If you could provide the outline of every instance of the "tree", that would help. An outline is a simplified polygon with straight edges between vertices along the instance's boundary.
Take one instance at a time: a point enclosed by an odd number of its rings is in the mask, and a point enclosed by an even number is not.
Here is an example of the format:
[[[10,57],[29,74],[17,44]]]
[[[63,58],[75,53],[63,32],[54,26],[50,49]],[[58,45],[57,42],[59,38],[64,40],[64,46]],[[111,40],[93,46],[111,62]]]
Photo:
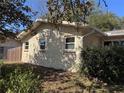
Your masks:
[[[102,9],[101,9],[98,7],[102,4],[100,3],[103,2],[106,8],[107,6],[108,8],[106,1],[104,0],[98,0],[98,2],[97,2],[93,0],[48,0],[47,4],[48,6],[48,17],[49,21],[56,23],[60,23],[64,20],[72,22],[83,22],[95,27],[96,27],[102,30],[102,31],[106,31],[115,29],[119,29],[121,28],[120,23],[120,18],[115,15],[116,14],[110,13],[104,13]],[[96,7],[97,5],[97,9]]]
[[[116,29],[121,29],[121,23],[120,18],[115,15],[116,14],[111,13],[97,12],[93,13],[93,14],[89,16],[89,25],[95,27],[99,28],[100,29],[102,30],[100,31],[110,31]]]
[[[32,22],[31,17],[31,16],[33,13],[31,10],[31,8],[25,5],[24,5],[26,1],[27,0],[0,0],[0,35],[2,35],[6,37],[10,36],[14,36],[16,34],[11,33],[14,32],[19,31],[19,27],[21,26],[26,27],[30,26]]]
[[[60,21],[64,20],[72,22],[73,21],[80,22],[80,21],[85,23],[86,16],[88,16],[90,12],[92,4],[88,1],[80,0],[82,1],[78,0],[48,0],[47,4],[48,6],[48,11],[49,11],[48,15],[48,19],[51,19],[49,20],[56,23],[57,22],[62,22]]]
[[[121,29],[124,29],[124,17],[122,17],[120,18],[121,22]]]
[[[55,23],[60,22],[63,20],[69,21],[72,22],[72,21],[75,22],[82,22],[87,23],[87,18],[90,14],[92,10],[92,6],[95,6],[93,5],[92,4],[92,0],[48,0],[47,5],[49,14],[48,12],[48,18],[50,21]],[[98,5],[100,5],[101,1],[103,1],[106,7],[107,5],[105,1],[106,0],[99,0]]]

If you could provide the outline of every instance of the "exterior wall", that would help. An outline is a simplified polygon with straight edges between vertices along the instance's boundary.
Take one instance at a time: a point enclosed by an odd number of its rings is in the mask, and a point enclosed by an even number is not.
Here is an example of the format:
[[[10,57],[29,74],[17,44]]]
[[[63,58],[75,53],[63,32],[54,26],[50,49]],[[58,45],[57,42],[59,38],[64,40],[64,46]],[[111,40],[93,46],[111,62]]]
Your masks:
[[[36,30],[38,32],[37,34],[33,36],[29,36],[22,41],[24,42],[29,41],[29,47],[28,51],[24,49],[24,44],[23,42],[22,51],[22,62],[28,62],[34,64],[41,65],[46,67],[50,67],[58,69],[71,70],[72,70],[75,63],[76,55],[77,48],[78,49],[82,47],[82,32],[80,31],[76,31],[76,29],[72,27],[66,27],[62,26],[56,29],[55,27],[50,25],[51,24],[41,24],[43,25]],[[75,38],[75,50],[71,51],[66,51],[65,48],[65,38],[69,36],[74,36]],[[40,50],[39,41],[40,38],[46,38],[47,40],[47,46],[45,50]],[[41,32],[42,32],[45,31],[45,36],[41,36]]]
[[[107,36],[109,37],[105,37],[103,40],[102,46],[104,46],[104,41],[124,41],[124,36]]]
[[[103,41],[102,37],[97,36],[93,34],[87,37],[84,37],[83,40],[83,44],[84,48],[91,47],[89,48],[94,47],[102,47],[102,41]]]
[[[8,47],[4,50],[6,51],[5,55],[6,53],[5,57],[5,61],[10,63],[11,62],[17,62],[15,63],[21,62],[21,58],[22,54],[21,56],[22,51],[21,46],[16,46],[18,47]]]
[[[100,37],[92,35],[89,36],[85,38],[82,37],[92,31],[89,31],[89,29],[86,29],[82,28],[77,30],[77,28],[69,26],[60,26],[56,28],[55,26],[47,23],[48,24],[41,24],[41,26],[37,29],[36,29],[35,33],[29,35],[23,40],[22,51],[22,62],[30,63],[40,65],[47,67],[50,67],[58,69],[62,69],[71,71],[75,72],[78,67],[76,66],[80,66],[81,60],[80,54],[81,52],[82,47],[83,49],[83,44],[85,45],[84,47],[93,46],[99,46],[101,45],[101,41]],[[70,36],[75,37],[75,49],[73,50],[65,50],[65,38]],[[40,50],[39,39],[41,39],[42,38],[46,38],[47,40],[47,45],[45,50]],[[28,41],[29,43],[29,49],[27,50],[25,50],[25,45],[24,43]]]
[[[0,47],[3,47],[4,48],[4,52],[3,57],[4,55],[3,59],[4,61],[9,62],[17,62],[21,61],[21,51],[22,53],[21,48],[21,43],[18,42],[12,39],[7,39],[5,42],[1,42],[0,45]]]
[[[106,37],[104,40],[104,41],[115,40],[124,40],[124,36],[108,36],[110,37]]]
[[[15,47],[20,46],[20,43],[12,39],[8,39],[4,42],[0,42],[0,46],[11,47]]]

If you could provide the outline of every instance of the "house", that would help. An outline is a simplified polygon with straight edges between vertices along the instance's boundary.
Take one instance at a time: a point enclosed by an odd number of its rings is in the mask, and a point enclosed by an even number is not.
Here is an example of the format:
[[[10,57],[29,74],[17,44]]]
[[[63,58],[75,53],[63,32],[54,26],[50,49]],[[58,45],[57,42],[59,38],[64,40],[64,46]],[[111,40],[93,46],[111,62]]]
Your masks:
[[[35,23],[33,25],[31,29],[21,33],[17,36],[18,38],[21,49],[21,57],[20,62],[29,63],[37,65],[59,69],[67,70],[75,72],[76,71],[77,71],[80,65],[81,61],[81,52],[82,48],[91,47],[101,47],[111,45],[124,45],[124,31],[111,31],[103,33],[97,29],[81,23],[74,23],[76,22],[71,23],[64,21],[60,24],[54,24],[49,22],[45,19],[37,19]],[[15,45],[15,47],[19,47],[18,46]]]
[[[113,45],[118,45],[116,46],[120,45],[118,46],[124,46],[124,30],[118,30],[114,31],[109,31],[104,33],[108,35],[107,36],[104,40],[104,46],[105,46],[108,45],[106,46]]]
[[[80,57],[81,49],[85,47],[102,47],[102,38],[104,35],[104,33],[103,33],[98,30],[88,26],[80,23],[78,24],[74,23],[70,23],[65,21],[61,24],[56,25],[51,23],[47,22],[47,20],[43,20],[39,19],[30,30],[25,33],[23,33],[18,36],[18,38],[20,38],[22,42],[22,62],[26,62],[25,63],[29,62],[33,64],[41,65],[46,67],[50,67],[58,69],[62,69],[71,71],[75,71],[76,69],[80,64]],[[75,67],[76,65],[77,67]]]
[[[21,48],[21,43],[20,42],[10,38],[7,38],[5,41],[1,42],[0,43],[0,60],[3,60],[7,62],[14,62],[12,61],[16,62],[20,62],[21,58],[22,55],[20,54],[22,53]]]

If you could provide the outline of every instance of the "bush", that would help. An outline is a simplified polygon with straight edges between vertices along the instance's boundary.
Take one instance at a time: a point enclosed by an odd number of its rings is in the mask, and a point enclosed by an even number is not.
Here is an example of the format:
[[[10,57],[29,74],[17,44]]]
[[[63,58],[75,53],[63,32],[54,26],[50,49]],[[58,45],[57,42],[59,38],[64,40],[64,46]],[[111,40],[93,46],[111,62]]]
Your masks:
[[[39,81],[39,77],[33,74],[32,71],[32,70],[23,71],[19,68],[16,69],[10,73],[6,73],[6,75],[1,78],[0,81],[0,89],[2,93],[40,93],[40,89],[39,86],[40,82]]]
[[[82,71],[85,75],[93,77],[98,78],[98,79],[108,83],[119,83],[124,82],[124,78],[123,80],[124,74],[124,48],[122,47],[112,47],[110,48],[100,48],[102,49],[95,48],[89,49],[91,48],[83,49],[82,52],[82,60],[83,58],[82,62],[81,73]]]

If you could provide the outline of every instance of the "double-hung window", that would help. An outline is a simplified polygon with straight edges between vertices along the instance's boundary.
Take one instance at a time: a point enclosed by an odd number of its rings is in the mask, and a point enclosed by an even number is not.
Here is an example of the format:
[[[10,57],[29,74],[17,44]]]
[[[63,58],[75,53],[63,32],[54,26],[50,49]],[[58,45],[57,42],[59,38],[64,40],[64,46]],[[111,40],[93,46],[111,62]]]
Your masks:
[[[46,40],[44,39],[40,39],[39,44],[40,42],[40,48],[41,50],[45,50],[46,48]]]
[[[25,50],[28,50],[29,48],[29,42],[25,42]]]
[[[72,50],[74,49],[75,38],[73,37],[66,37],[65,49]]]

